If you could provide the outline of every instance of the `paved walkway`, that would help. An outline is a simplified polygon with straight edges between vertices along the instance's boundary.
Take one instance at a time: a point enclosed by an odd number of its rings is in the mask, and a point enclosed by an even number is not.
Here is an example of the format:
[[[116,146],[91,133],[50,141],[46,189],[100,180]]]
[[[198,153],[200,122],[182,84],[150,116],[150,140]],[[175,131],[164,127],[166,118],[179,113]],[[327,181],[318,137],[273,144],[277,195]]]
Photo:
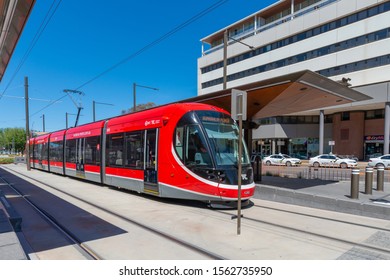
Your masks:
[[[11,222],[12,218],[8,213],[10,207],[12,207],[3,195],[0,192],[0,260],[26,260],[27,258],[22,247],[19,239],[16,233],[18,227],[13,226]]]

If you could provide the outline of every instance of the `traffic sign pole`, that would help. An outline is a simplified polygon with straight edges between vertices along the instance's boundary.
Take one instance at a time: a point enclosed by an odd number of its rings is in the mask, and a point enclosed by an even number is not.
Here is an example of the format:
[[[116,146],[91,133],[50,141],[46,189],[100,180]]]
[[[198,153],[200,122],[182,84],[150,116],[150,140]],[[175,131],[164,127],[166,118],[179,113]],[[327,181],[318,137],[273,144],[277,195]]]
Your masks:
[[[247,91],[241,91],[233,89],[232,91],[231,98],[232,101],[231,108],[232,117],[237,120],[237,118],[239,123],[238,156],[238,172],[237,177],[238,181],[237,212],[237,234],[240,235],[241,233],[241,205],[242,171],[242,147],[243,143],[242,138],[242,124],[243,120],[246,120]]]

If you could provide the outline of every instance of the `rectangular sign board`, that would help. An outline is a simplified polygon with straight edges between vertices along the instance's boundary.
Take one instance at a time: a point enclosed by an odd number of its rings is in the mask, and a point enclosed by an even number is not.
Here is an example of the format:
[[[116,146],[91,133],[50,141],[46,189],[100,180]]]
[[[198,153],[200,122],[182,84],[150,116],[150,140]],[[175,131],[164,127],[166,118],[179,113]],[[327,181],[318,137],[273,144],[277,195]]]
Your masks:
[[[242,116],[242,120],[246,120],[247,118],[247,93],[248,92],[239,90],[233,89],[232,88],[231,97],[231,114],[233,119],[238,120],[240,113]]]

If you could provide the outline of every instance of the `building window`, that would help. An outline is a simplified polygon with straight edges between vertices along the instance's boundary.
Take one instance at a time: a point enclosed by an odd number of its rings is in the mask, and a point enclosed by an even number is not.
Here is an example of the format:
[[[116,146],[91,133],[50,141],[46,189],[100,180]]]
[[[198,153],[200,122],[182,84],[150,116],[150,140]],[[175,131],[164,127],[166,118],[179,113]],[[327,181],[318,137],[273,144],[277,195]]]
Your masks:
[[[310,116],[282,116],[274,117],[259,119],[257,122],[262,125],[279,124],[318,124],[319,122],[319,117],[317,116],[312,116],[308,115]]]
[[[324,118],[324,123],[332,123],[333,121],[333,115],[325,115]]]
[[[348,112],[342,112],[341,115],[341,120],[344,121],[349,121],[350,119],[350,113]]]
[[[365,114],[365,118],[366,120],[375,119],[383,119],[385,115],[385,110],[383,109],[377,109],[379,110],[374,110],[366,111]]]
[[[379,31],[354,38],[349,40],[324,47],[301,54],[273,62],[269,64],[262,65],[249,69],[229,75],[226,80],[231,81],[271,70],[285,66],[291,65],[302,61],[333,53],[369,43],[387,38],[390,38],[390,27]],[[390,63],[389,55],[382,56],[355,62],[317,71],[320,74],[327,77],[338,75],[386,65]],[[201,84],[203,89],[209,87],[223,83],[223,78],[218,78]],[[211,67],[215,70],[214,65],[202,68],[202,75],[210,71],[205,70]],[[228,60],[228,64],[233,64],[232,58]]]
[[[262,54],[269,51],[309,38],[341,27],[358,21],[366,19],[368,17],[376,16],[376,15],[390,11],[390,3],[388,2],[371,8],[348,16],[323,25],[304,32],[276,42],[272,44],[266,46],[262,48],[261,47],[254,51],[248,52],[252,54],[246,58]],[[219,62],[218,63],[207,66],[201,69],[202,74],[215,70],[219,68],[223,67],[223,63]],[[243,60],[243,57],[236,59],[236,57],[228,59],[228,64],[235,63]],[[214,47],[219,44],[212,42],[210,46]],[[222,44],[224,40],[218,39],[218,43]]]

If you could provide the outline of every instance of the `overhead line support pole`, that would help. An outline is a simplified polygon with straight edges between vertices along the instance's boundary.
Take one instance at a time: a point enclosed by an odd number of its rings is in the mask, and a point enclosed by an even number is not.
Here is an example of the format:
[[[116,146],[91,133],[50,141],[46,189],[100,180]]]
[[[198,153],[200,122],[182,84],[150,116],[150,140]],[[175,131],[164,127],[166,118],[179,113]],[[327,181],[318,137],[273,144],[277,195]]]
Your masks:
[[[228,30],[225,30],[224,35],[224,41],[223,58],[223,90],[225,90],[227,86],[227,52],[228,34]]]
[[[27,170],[29,171],[31,170],[30,159],[30,142],[29,144],[30,138],[29,119],[29,110],[28,83],[28,78],[27,75],[24,79],[25,85],[25,103],[26,123],[26,160]]]

